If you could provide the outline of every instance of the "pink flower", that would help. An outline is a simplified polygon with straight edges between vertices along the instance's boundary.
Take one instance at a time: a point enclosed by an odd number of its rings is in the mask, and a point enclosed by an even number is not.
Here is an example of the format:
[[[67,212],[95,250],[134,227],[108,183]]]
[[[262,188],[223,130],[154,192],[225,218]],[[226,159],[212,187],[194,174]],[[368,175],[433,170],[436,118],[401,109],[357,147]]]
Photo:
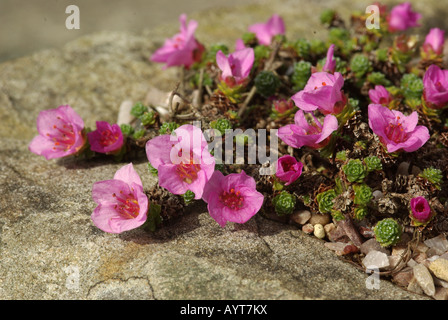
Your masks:
[[[435,109],[439,109],[443,108],[448,105],[448,70],[444,70],[440,69],[437,65],[431,65],[426,71],[423,78],[423,84],[424,88],[423,93],[423,98],[426,103],[428,107]]]
[[[220,50],[216,53],[216,60],[217,64],[221,71],[221,75],[220,78],[227,83],[231,83],[242,84],[246,80],[249,75],[254,62],[254,50],[251,48],[246,48],[235,51],[227,56]]]
[[[299,110],[295,115],[294,119],[295,123],[279,128],[277,136],[288,145],[294,148],[300,148],[303,146],[307,146],[311,148],[321,148],[328,144],[331,134],[338,129],[338,122],[336,117],[332,115],[326,115],[322,125],[311,112],[314,122],[310,124],[307,120],[303,111]]]
[[[427,142],[430,137],[428,128],[424,126],[417,126],[418,120],[418,115],[415,110],[410,116],[403,115],[400,111],[393,110],[378,104],[370,104],[368,107],[368,113],[369,125],[372,130],[378,137],[389,153],[400,151],[412,152],[417,150]]]
[[[235,51],[241,50],[246,48],[246,46],[243,40],[241,39],[237,39],[235,43]]]
[[[44,110],[39,113],[37,120],[37,130],[39,134],[33,139],[29,145],[29,150],[35,154],[44,156],[47,159],[59,158],[75,154],[80,151],[85,144],[84,123],[81,117],[68,105],[62,105],[55,109]]]
[[[308,112],[318,109],[324,114],[337,114],[341,112],[346,103],[346,98],[342,90],[344,84],[344,80],[342,76],[339,72],[335,72],[334,75],[326,72],[316,72],[312,74],[303,90],[300,91],[291,97],[291,98],[300,109]]]
[[[415,197],[410,200],[410,204],[411,208],[412,216],[414,218],[420,222],[424,222],[428,221],[431,217],[431,209],[428,202],[424,197],[420,196],[419,197]]]
[[[443,50],[444,42],[444,37],[445,31],[438,28],[432,28],[428,34],[427,35],[424,42],[423,47],[424,52],[428,53],[432,52],[438,55],[442,54]]]
[[[91,148],[91,150],[99,153],[112,154],[116,153],[122,148],[123,144],[123,135],[120,128],[117,124],[110,125],[108,122],[102,121],[96,121],[97,130],[87,133],[88,138]]]
[[[336,66],[336,61],[334,58],[334,51],[335,45],[333,44],[331,44],[327,52],[326,60],[322,70],[323,72],[334,73]]]
[[[215,163],[215,159],[208,151],[208,145],[206,140],[200,129],[192,125],[183,125],[175,130],[173,135],[164,135],[158,136],[148,141],[146,145],[146,153],[149,161],[154,168],[158,170],[159,185],[165,188],[169,191],[174,194],[182,195],[189,190],[195,194],[195,199],[201,199],[205,185],[212,175],[214,171]]]
[[[409,28],[413,27],[417,27],[420,25],[416,22],[421,18],[421,14],[416,12],[412,11],[411,4],[410,2],[406,2],[393,7],[387,19],[388,23],[389,31],[393,32],[398,31],[403,31]]]
[[[299,162],[293,157],[289,155],[284,155],[277,160],[277,167],[276,176],[279,180],[284,181],[286,186],[289,185],[298,179],[302,173],[303,165],[301,162]]]
[[[369,96],[371,101],[375,104],[380,104],[385,106],[389,105],[389,104],[393,99],[392,97],[385,87],[381,85],[376,85],[374,89],[370,89],[369,92]]]
[[[208,210],[210,215],[221,227],[225,227],[227,222],[244,223],[247,221],[259,211],[264,201],[264,196],[256,190],[256,185],[255,180],[243,171],[240,173],[233,173],[225,176],[218,170],[214,172],[208,183],[202,197],[207,204]]]
[[[93,199],[98,205],[94,210],[91,216],[93,223],[100,229],[109,233],[119,233],[139,227],[146,221],[149,204],[148,198],[143,191],[141,179],[134,169],[131,163],[119,169],[115,174],[112,180],[99,181],[93,185],[92,194]]]
[[[165,68],[173,66],[183,66],[188,68],[195,62],[199,61],[204,50],[204,46],[197,41],[194,35],[196,29],[198,25],[197,21],[191,20],[187,25],[186,21],[187,17],[185,14],[181,14],[179,19],[181,24],[180,28],[180,32],[170,39],[166,39],[164,45],[151,55],[151,60],[155,62],[166,63]]]
[[[285,35],[285,27],[283,19],[279,15],[275,14],[265,23],[258,23],[250,26],[249,31],[255,34],[260,45],[270,45],[272,40],[273,36],[278,35]]]

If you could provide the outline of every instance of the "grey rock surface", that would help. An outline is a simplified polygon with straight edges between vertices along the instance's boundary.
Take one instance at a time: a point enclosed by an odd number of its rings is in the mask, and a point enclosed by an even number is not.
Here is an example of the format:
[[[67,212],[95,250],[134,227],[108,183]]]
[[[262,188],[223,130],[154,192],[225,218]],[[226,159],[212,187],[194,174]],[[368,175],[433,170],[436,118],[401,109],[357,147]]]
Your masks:
[[[148,56],[162,43],[163,39],[177,31],[178,25],[144,31],[140,34],[103,32],[85,36],[69,43],[60,49],[50,49],[0,65],[0,299],[293,299],[426,299],[419,295],[408,292],[382,279],[379,290],[366,288],[367,274],[340,259],[319,240],[295,228],[256,216],[244,225],[230,224],[222,229],[201,206],[185,214],[174,224],[150,234],[138,229],[118,235],[106,234],[93,225],[90,215],[95,206],[91,198],[91,190],[94,182],[111,178],[123,164],[104,161],[78,162],[69,159],[49,161],[28,152],[28,143],[37,132],[35,122],[39,111],[68,103],[81,115],[87,126],[93,127],[96,120],[115,121],[122,100],[141,101],[152,85],[164,90],[174,87],[177,72],[173,69],[162,70],[161,66],[149,63]],[[233,10],[213,10],[190,16],[200,21],[197,37],[207,44],[220,40],[231,44],[252,23],[266,20],[273,11],[284,16],[290,37],[302,34],[312,37],[314,28],[318,28],[318,13],[323,9],[323,0],[304,6],[297,2],[277,0]],[[151,188],[157,182],[147,172],[146,163],[143,159],[133,163],[146,188]],[[329,1],[324,4],[347,13],[353,9],[353,3],[348,1]]]

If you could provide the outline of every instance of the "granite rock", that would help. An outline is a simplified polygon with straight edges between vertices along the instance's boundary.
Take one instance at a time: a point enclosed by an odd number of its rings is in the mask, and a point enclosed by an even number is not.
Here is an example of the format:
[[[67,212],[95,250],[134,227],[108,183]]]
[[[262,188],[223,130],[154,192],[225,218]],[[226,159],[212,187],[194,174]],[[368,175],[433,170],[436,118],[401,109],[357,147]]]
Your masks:
[[[379,251],[373,250],[371,250],[364,258],[362,261],[363,265],[367,268],[372,269],[377,268],[379,269],[388,267],[390,265],[388,257],[385,253]]]
[[[291,220],[300,225],[303,225],[307,223],[311,216],[311,212],[307,210],[299,210],[301,211],[294,212],[291,216]]]
[[[425,294],[429,296],[433,296],[435,293],[435,287],[434,282],[432,276],[427,268],[422,264],[418,264],[413,267],[413,273],[416,280],[419,285],[425,293]]]
[[[448,281],[448,260],[442,258],[438,258],[430,263],[429,266],[430,271],[438,278],[445,281]]]

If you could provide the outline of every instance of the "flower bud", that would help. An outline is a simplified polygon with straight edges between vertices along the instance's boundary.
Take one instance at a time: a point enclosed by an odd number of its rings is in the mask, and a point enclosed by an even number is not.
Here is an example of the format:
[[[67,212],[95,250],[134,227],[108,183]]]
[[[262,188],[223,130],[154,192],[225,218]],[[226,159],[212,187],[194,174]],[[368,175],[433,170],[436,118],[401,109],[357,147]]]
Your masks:
[[[419,222],[427,222],[431,217],[431,209],[428,202],[424,197],[420,196],[419,197],[415,197],[410,200],[410,203],[412,218],[416,219]]]
[[[294,107],[294,104],[292,100],[278,99],[280,100],[274,100],[273,104],[276,111],[282,114],[290,110]]]
[[[443,51],[444,41],[444,35],[445,31],[438,28],[432,28],[425,38],[425,41],[422,47],[423,52],[429,55],[432,53],[436,55],[441,55]]]

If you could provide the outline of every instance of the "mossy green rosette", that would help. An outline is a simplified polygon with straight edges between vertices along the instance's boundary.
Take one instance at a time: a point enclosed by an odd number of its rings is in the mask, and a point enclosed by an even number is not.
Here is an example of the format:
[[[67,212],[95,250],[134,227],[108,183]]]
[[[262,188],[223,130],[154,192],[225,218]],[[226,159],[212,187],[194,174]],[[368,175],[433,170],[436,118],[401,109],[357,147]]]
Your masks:
[[[423,170],[419,175],[422,179],[423,178],[434,185],[439,191],[440,189],[440,185],[442,181],[443,177],[442,172],[440,169],[436,169],[436,168],[431,167]]]
[[[254,82],[255,86],[258,93],[264,97],[267,98],[275,94],[276,90],[277,90],[281,83],[280,80],[273,72],[269,71],[262,71],[255,77]]]
[[[275,208],[276,213],[280,216],[287,215],[293,213],[296,203],[296,197],[292,194],[286,191],[282,191],[282,192],[275,197],[274,196],[273,202],[272,202]]]
[[[382,245],[380,246],[386,247],[397,244],[402,234],[402,228],[400,224],[395,220],[391,218],[387,218],[378,222],[374,228],[374,232],[376,240]]]
[[[317,204],[318,202],[319,211],[322,213],[330,213],[332,209],[334,204],[333,201],[336,197],[336,193],[334,189],[331,189],[320,193],[316,196]]]
[[[368,172],[383,170],[382,165],[381,159],[375,156],[370,156],[363,159],[366,166]]]
[[[345,164],[342,168],[348,181],[353,183],[354,182],[362,182],[366,176],[367,171],[366,170],[365,166],[361,160],[359,159],[350,159],[347,164]]]
[[[355,204],[364,206],[368,204],[372,199],[373,197],[371,188],[368,185],[364,184],[355,184],[357,185],[353,185],[354,193],[354,202]]]

